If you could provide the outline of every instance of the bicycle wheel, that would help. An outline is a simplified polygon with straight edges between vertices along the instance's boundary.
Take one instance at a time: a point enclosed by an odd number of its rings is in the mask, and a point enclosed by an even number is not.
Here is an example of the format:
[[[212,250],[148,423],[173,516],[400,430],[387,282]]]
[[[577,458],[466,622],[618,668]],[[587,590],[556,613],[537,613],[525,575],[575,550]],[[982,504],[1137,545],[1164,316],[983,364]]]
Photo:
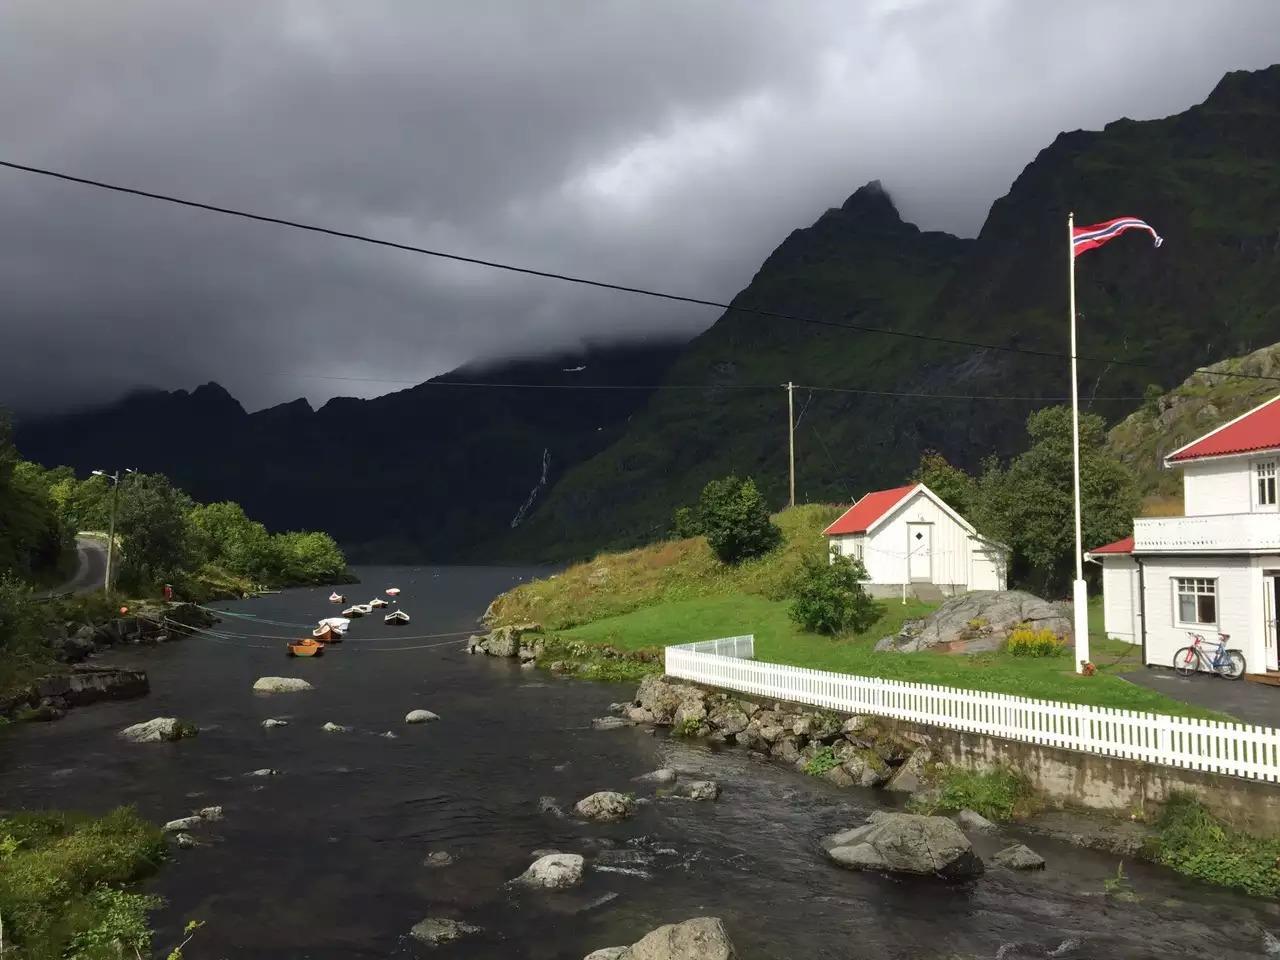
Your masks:
[[[1180,676],[1189,677],[1197,671],[1199,656],[1194,647],[1189,646],[1179,649],[1175,654],[1173,660],[1173,667]]]
[[[1238,680],[1244,675],[1246,668],[1246,660],[1241,650],[1226,650],[1218,666],[1218,672],[1221,677],[1230,680]]]

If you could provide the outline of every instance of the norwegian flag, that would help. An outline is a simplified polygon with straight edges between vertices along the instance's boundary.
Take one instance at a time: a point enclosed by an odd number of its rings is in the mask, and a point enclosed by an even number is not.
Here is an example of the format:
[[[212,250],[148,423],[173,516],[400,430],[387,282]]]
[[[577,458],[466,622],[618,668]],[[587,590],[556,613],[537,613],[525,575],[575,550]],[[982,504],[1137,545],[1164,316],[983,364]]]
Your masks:
[[[1154,239],[1154,246],[1158,248],[1163,244],[1163,238],[1145,221],[1132,217],[1120,217],[1090,226],[1074,227],[1072,231],[1073,256],[1078,256],[1082,253],[1100,246],[1130,229],[1146,230]]]

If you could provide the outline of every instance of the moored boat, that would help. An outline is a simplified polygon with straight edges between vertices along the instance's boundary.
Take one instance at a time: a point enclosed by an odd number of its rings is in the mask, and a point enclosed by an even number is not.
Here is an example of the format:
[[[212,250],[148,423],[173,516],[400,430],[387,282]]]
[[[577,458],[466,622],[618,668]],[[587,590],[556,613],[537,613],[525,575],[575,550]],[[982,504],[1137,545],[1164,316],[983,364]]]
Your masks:
[[[312,637],[317,640],[323,643],[337,643],[342,641],[342,633],[334,628],[331,624],[323,624],[312,631]]]
[[[397,610],[383,616],[385,625],[398,625],[410,622],[410,616],[402,610]]]
[[[356,611],[358,616],[363,616],[371,613],[373,609],[370,604],[357,604],[351,608]]]
[[[388,601],[382,598],[374,598],[369,602],[369,606],[376,608],[388,607],[389,603]]]
[[[319,627],[328,626],[332,628],[337,636],[342,636],[350,626],[351,620],[345,617],[331,617],[322,619],[318,623]]]
[[[361,608],[361,604],[346,608],[342,612],[343,616],[352,619],[364,616],[367,611]]]
[[[287,644],[287,654],[292,657],[310,657],[323,655],[325,645],[311,638],[305,638]]]
[[[342,603],[346,602],[346,597],[334,591],[328,598],[329,602],[336,603]]]
[[[394,597],[398,596],[401,592],[400,588],[396,587],[390,587],[385,590],[385,593],[389,596]]]

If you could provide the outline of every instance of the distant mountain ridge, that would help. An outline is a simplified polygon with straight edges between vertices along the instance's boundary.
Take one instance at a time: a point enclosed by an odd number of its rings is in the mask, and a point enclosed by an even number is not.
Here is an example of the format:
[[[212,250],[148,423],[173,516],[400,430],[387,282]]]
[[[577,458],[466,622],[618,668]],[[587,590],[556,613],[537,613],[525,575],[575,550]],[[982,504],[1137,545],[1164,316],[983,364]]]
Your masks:
[[[1129,235],[1079,259],[1077,278],[1080,354],[1124,363],[1081,361],[1082,403],[1115,422],[1135,409],[1152,383],[1167,390],[1198,366],[1273,343],[1280,324],[1280,73],[1280,66],[1227,74],[1201,105],[1152,121],[1117,120],[1100,131],[1064,132],[1038,154],[993,206],[976,240],[923,230],[902,220],[887,190],[875,180],[782,241],[715,324],[683,347],[589,363],[584,375],[635,377],[631,382],[679,384],[680,390],[507,397],[501,391],[425,386],[369,401],[336,400],[311,413],[295,403],[248,415],[222,390],[208,386],[171,402],[185,412],[169,420],[144,397],[127,400],[130,416],[105,411],[22,428],[17,439],[25,454],[48,463],[125,463],[120,447],[93,433],[141,434],[131,449],[198,495],[232,497],[272,524],[330,528],[356,557],[496,560],[565,559],[645,541],[666,532],[674,506],[691,502],[707,480],[733,472],[754,477],[774,506],[786,502],[787,466],[785,382],[796,382],[797,495],[801,501],[841,501],[906,480],[923,450],[934,449],[971,470],[987,455],[1010,456],[1023,448],[1026,415],[1067,395],[1066,216],[1085,224],[1124,214],[1143,216],[1166,236],[1163,248]],[[733,308],[751,308],[921,335],[917,340],[784,320]],[[505,377],[562,376],[567,360],[535,363]],[[956,346],[930,336],[1058,354],[1047,357]],[[543,451],[552,459],[542,485]]]

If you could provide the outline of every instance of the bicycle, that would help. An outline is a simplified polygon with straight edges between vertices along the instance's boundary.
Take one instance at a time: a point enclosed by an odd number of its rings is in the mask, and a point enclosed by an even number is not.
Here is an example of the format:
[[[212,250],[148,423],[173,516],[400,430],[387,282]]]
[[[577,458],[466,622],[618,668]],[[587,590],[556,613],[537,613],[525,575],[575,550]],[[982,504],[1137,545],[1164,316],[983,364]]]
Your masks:
[[[1228,680],[1238,680],[1244,675],[1246,668],[1246,659],[1239,649],[1226,649],[1226,643],[1230,638],[1229,634],[1219,633],[1215,651],[1211,659],[1205,647],[1213,645],[1213,641],[1206,641],[1202,635],[1189,632],[1188,635],[1193,641],[1191,645],[1179,649],[1174,655],[1173,662],[1174,669],[1181,677],[1189,677],[1200,669],[1215,673]]]

